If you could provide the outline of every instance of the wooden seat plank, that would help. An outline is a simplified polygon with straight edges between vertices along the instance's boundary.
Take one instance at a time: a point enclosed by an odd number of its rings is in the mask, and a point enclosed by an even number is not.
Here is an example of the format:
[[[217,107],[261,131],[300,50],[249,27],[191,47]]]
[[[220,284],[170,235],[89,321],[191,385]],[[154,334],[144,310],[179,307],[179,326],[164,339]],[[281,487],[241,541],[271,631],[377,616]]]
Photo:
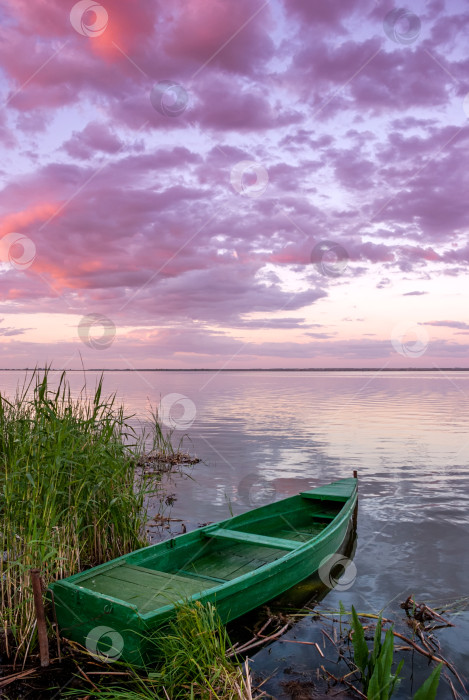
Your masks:
[[[217,542],[226,542],[228,546],[216,550],[202,556],[185,565],[185,570],[189,569],[199,574],[229,580],[248,572],[254,570],[283,556],[285,551],[258,546],[251,545],[244,547],[239,544],[228,543],[228,540],[217,540]]]
[[[318,490],[314,492],[301,492],[300,496],[307,499],[321,501],[326,500],[331,501],[342,502],[346,502],[350,496],[349,492],[343,491],[344,492],[333,491],[329,492],[325,490]]]
[[[211,576],[204,575],[199,573],[197,574],[193,572],[182,569],[181,569],[177,572],[183,574],[186,576],[197,578],[204,580],[212,581],[218,583],[226,583],[226,579],[218,578]]]
[[[252,544],[275,548],[276,549],[293,550],[298,547],[298,543],[292,540],[291,541],[280,538],[270,537],[222,528],[216,528],[205,533],[207,537],[216,538],[225,538],[229,540],[235,540],[240,541],[246,544]]]

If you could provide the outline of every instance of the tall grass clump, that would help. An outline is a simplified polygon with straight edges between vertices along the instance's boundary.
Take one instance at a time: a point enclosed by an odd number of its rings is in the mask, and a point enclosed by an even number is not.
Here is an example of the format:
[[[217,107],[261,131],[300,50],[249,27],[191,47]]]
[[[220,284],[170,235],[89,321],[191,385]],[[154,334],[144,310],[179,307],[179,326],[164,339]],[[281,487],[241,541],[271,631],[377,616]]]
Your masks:
[[[0,394],[0,535],[1,639],[7,655],[19,659],[33,649],[36,640],[35,621],[28,570],[39,567],[45,584],[128,552],[146,544],[144,534],[146,494],[157,485],[144,479],[137,467],[138,440],[121,407],[115,406],[115,396],[102,398],[102,376],[92,396],[82,394],[74,399],[64,372],[56,388],[52,390],[49,371],[40,376],[36,371],[11,402]]]
[[[246,698],[245,682],[240,668],[227,658],[227,651],[231,645],[226,629],[222,624],[215,608],[212,604],[202,605],[199,600],[191,604],[185,604],[177,608],[175,617],[166,628],[161,629],[154,638],[156,658],[163,658],[158,673],[150,673],[150,678],[156,679],[161,687],[165,689],[173,700],[192,698],[209,699]]]
[[[246,677],[244,677],[241,667],[226,657],[231,644],[225,628],[222,624],[214,606],[209,603],[205,605],[197,601],[192,603],[184,603],[177,607],[175,617],[166,625],[154,634],[151,641],[154,642],[156,671],[153,667],[147,669],[147,675],[143,675],[135,669],[126,667],[130,678],[123,683],[117,683],[112,687],[97,686],[93,689],[87,690],[87,697],[111,700],[247,700],[253,699],[249,670],[246,663]],[[83,690],[72,690],[65,693],[66,697],[83,697]]]

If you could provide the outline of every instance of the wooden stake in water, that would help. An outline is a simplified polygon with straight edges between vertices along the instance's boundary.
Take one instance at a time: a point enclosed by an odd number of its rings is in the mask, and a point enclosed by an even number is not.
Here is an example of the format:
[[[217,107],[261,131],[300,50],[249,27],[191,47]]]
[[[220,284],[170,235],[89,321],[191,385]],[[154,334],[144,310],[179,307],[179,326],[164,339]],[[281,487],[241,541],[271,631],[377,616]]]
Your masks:
[[[47,631],[41,584],[40,575],[40,570],[36,568],[30,570],[36,616],[40,655],[41,667],[47,667],[49,664],[49,648],[48,644]]]

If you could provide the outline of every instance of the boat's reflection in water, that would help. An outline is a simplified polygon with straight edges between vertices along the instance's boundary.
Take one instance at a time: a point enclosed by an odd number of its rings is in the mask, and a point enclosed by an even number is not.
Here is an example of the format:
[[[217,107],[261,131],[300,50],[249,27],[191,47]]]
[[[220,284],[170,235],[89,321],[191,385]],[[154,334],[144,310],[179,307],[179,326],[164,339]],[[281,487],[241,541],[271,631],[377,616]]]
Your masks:
[[[302,611],[305,616],[311,613],[311,609],[327,596],[336,584],[340,585],[354,568],[353,561],[357,545],[357,521],[358,503],[349,524],[347,532],[341,547],[337,551],[337,556],[329,560],[321,570],[321,575],[317,572],[296,585],[281,595],[262,606],[230,623],[227,628],[232,643],[239,642],[241,646],[246,640],[252,638],[253,634],[262,627],[269,618],[276,617],[285,623],[289,614],[295,613],[295,624],[302,619]]]

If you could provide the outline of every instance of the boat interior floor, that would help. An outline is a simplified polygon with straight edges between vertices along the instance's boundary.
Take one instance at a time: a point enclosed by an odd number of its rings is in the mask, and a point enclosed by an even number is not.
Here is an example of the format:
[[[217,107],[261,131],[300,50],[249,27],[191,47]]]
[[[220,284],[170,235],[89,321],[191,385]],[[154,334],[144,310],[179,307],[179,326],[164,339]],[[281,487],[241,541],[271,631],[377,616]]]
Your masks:
[[[285,516],[277,516],[266,528],[266,523],[256,523],[239,527],[235,530],[225,530],[215,527],[212,533],[208,531],[198,547],[190,549],[186,555],[171,564],[164,565],[159,556],[131,564],[124,559],[98,573],[90,571],[89,575],[80,579],[79,586],[134,604],[142,614],[165,605],[188,599],[197,594],[257,569],[284,556],[289,551],[319,535],[337,513],[337,508],[330,509],[320,506],[305,514],[295,525]]]
[[[127,602],[136,606],[139,612],[145,613],[165,605],[186,599],[201,591],[220,584],[196,577],[182,576],[141,566],[135,566],[122,562],[121,564],[105,570],[94,576],[81,581],[80,586]]]

